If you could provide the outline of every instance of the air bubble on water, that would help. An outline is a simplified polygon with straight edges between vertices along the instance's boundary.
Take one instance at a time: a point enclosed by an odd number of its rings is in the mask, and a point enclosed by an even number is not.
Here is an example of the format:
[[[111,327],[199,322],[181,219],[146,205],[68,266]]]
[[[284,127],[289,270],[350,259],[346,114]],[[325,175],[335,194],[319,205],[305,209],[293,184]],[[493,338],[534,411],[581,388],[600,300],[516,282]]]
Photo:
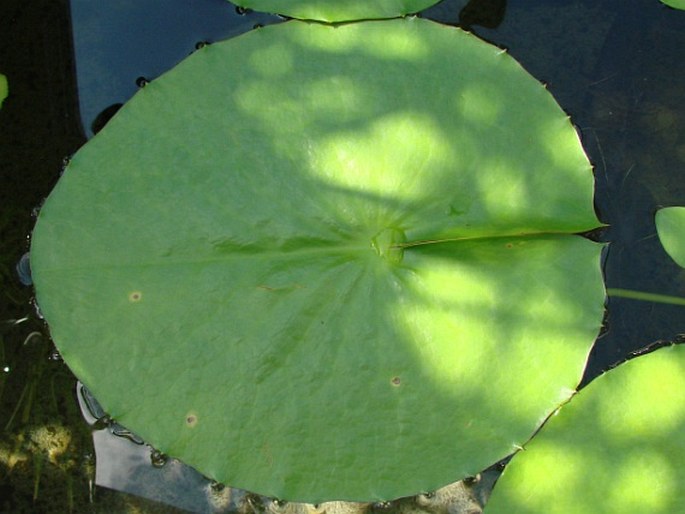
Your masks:
[[[21,256],[21,257],[15,266],[16,273],[22,285],[29,286],[33,284],[31,273],[30,262],[30,257],[28,251]]]
[[[215,492],[220,492],[224,490],[226,486],[222,483],[215,481],[211,481],[210,486],[211,490]]]
[[[55,362],[59,362],[63,360],[60,353],[57,349],[53,347],[48,357],[48,360]]]
[[[474,476],[468,476],[463,479],[463,483],[468,486],[472,486],[478,483],[481,479],[480,474],[478,474]]]
[[[223,484],[216,481],[211,481],[206,490],[206,494],[208,501],[214,510],[212,512],[216,511],[223,512],[241,512],[244,510],[239,508],[238,502],[242,502],[245,498],[244,493],[241,495],[238,490],[233,490]],[[233,496],[238,496],[236,503],[231,503],[237,499]],[[250,511],[257,512],[255,509],[249,508]]]
[[[32,208],[31,212],[31,216],[32,218],[36,218],[38,217],[43,206],[47,198],[43,198],[36,206]]]

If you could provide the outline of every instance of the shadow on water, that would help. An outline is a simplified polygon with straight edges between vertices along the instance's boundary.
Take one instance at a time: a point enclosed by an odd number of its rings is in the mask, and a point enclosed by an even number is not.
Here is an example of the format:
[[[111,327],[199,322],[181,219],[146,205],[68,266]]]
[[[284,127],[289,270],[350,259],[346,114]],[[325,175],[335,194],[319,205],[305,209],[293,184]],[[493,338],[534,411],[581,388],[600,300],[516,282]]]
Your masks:
[[[682,272],[664,255],[654,237],[653,212],[660,205],[683,204],[682,155],[683,111],[678,99],[678,48],[682,48],[683,18],[653,2],[641,2],[631,8],[618,1],[598,7],[588,2],[527,2],[507,7],[506,16],[497,30],[473,26],[477,33],[508,48],[527,69],[546,83],[580,129],[598,177],[596,204],[602,220],[612,225],[604,237],[611,242],[605,269],[608,286],[683,295]],[[50,4],[42,13],[18,6],[4,7],[10,16],[0,16],[2,34],[16,34],[2,41],[0,72],[9,76],[11,96],[0,111],[2,162],[17,163],[4,171],[1,203],[3,212],[2,240],[12,254],[3,259],[3,289],[13,296],[2,305],[3,319],[21,319],[27,312],[28,291],[19,286],[11,270],[25,249],[24,242],[33,222],[28,213],[48,193],[57,177],[63,156],[71,154],[83,142],[75,116],[73,74],[55,66],[63,66],[69,51],[65,38],[42,39],[55,32],[56,20],[63,20],[61,34],[68,33],[64,4]],[[679,309],[612,298],[609,303],[608,330],[594,351],[588,371],[588,379],[634,350],[657,339],[672,339],[683,330],[683,316]],[[0,467],[0,487],[19,498],[13,506],[27,504],[47,512],[49,500],[65,506],[64,487],[51,497],[45,487],[39,490],[37,503],[32,503],[34,475],[30,471],[22,475],[20,463],[10,475]],[[125,101],[133,91],[138,75],[153,78],[172,65],[172,63],[121,71],[127,87],[85,106],[84,94],[80,97],[86,125],[110,105]],[[16,369],[35,359],[24,355],[22,344],[27,332],[16,326],[3,341],[7,361]],[[2,400],[2,414],[13,412],[28,374],[10,373]],[[342,196],[354,204],[368,204],[371,193],[360,193],[346,183],[328,187],[332,205],[339,205]],[[87,477],[80,472],[73,472],[74,500],[87,502]],[[509,329],[518,330],[523,311],[500,304],[500,315],[510,321]],[[401,205],[423,205],[418,194],[416,199],[379,200],[379,209],[389,212]],[[100,488],[93,509],[126,503]],[[47,416],[78,426],[64,398],[61,409]],[[374,131],[362,122],[350,119],[346,127],[349,133]],[[454,399],[435,386],[436,403],[446,406]],[[199,30],[187,42],[221,39]],[[466,2],[443,2],[440,7],[458,13]],[[481,384],[473,383],[468,402],[478,402]],[[559,290],[574,291],[571,276],[557,284]],[[82,466],[88,466],[87,449],[73,458]],[[76,65],[102,71],[103,61],[91,56],[94,65]],[[475,315],[483,317],[491,306],[473,305]],[[509,409],[501,414],[501,405],[491,406],[505,418],[518,416]],[[338,126],[326,126],[326,119],[320,120],[322,132],[339,130]],[[494,296],[511,300],[510,292],[494,289]],[[506,333],[483,334],[490,341],[506,337]],[[407,110],[421,112],[421,97]],[[43,58],[47,48],[59,53],[59,57]],[[181,45],[175,49],[176,61],[187,51]],[[442,129],[426,125],[439,140]],[[123,23],[130,23],[131,15],[121,10]],[[46,360],[51,351],[48,344],[41,352]],[[17,476],[24,476],[27,484],[17,485]],[[31,321],[35,329],[44,331],[39,321]],[[478,185],[461,184],[468,192]],[[378,112],[379,119],[393,114]],[[164,491],[153,494],[163,500]]]

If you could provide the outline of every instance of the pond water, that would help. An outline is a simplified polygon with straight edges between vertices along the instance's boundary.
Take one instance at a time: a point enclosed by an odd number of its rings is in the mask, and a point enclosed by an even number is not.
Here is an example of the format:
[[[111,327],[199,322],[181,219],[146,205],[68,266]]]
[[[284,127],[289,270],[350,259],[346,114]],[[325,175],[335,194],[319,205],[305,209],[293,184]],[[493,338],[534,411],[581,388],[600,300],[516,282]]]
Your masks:
[[[8,76],[11,94],[0,110],[0,155],[2,183],[0,190],[1,279],[3,292],[0,317],[0,512],[228,512],[244,494],[223,489],[179,462],[159,455],[123,428],[109,422],[59,358],[32,303],[32,291],[15,267],[25,252],[36,209],[58,180],[65,158],[77,150],[137,88],[141,78],[154,79],[193,51],[198,43],[218,41],[281,19],[275,16],[240,12],[222,0],[149,0],[145,1],[37,0],[30,5],[14,0],[0,5],[0,72]],[[656,0],[517,0],[446,0],[423,13],[424,17],[468,28],[481,37],[508,50],[530,73],[543,82],[574,121],[596,171],[596,210],[607,227],[592,236],[607,243],[604,268],[607,286],[685,297],[685,272],[669,259],[656,238],[653,216],[658,207],[685,204],[685,68],[681,64],[685,43],[685,13],[669,9]],[[613,297],[607,303],[606,325],[592,352],[584,382],[652,343],[678,341],[685,328],[685,308]],[[287,511],[285,506],[255,498],[255,505],[270,512]],[[393,506],[376,505],[373,510],[388,512]]]

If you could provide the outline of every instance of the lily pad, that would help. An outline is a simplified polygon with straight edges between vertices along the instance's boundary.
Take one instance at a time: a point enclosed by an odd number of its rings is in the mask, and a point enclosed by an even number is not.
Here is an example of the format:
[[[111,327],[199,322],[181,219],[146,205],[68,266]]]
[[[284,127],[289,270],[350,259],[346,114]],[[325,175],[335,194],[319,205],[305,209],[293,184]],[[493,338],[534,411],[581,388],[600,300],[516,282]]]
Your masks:
[[[7,97],[8,93],[8,83],[6,78],[4,75],[0,74],[0,107],[1,107],[4,100]]]
[[[367,0],[230,0],[235,4],[241,7],[269,13],[284,15],[292,18],[330,22],[338,22],[369,19],[392,18],[418,12],[438,3],[440,0],[376,0],[371,2]]]
[[[549,420],[538,434],[511,461],[500,478],[485,509],[485,514],[570,514],[590,512],[600,514],[621,514],[639,512],[662,514],[685,512],[684,480],[681,469],[685,453],[685,346],[674,346],[660,349],[652,353],[631,360],[604,374],[591,383]]]
[[[685,10],[685,0],[660,0],[661,2],[670,7],[677,9]]]
[[[685,207],[669,207],[658,210],[655,216],[655,222],[659,239],[662,245],[670,257],[681,267],[685,267]]]
[[[576,386],[601,323],[605,296],[599,258],[602,246],[573,234],[595,227],[592,171],[571,122],[544,87],[506,53],[461,30],[416,18],[333,26],[292,20],[203,48],[142,90],[74,157],[40,213],[32,239],[31,263],[38,302],[65,361],[113,417],[157,448],[232,486],[295,501],[387,499],[435,489],[481,470],[521,445]]]

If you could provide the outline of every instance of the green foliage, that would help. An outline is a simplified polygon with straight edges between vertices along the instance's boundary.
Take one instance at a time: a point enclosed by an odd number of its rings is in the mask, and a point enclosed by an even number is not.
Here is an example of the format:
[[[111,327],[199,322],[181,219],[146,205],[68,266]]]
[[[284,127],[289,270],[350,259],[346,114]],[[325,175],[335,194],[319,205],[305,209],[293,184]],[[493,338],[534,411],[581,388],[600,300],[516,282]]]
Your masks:
[[[0,107],[1,107],[4,100],[7,97],[8,93],[8,83],[7,79],[4,75],[0,74]]]
[[[685,0],[659,0],[664,4],[676,9],[681,9],[681,10],[685,9]]]
[[[230,0],[236,4],[245,8],[277,14],[299,19],[332,22],[338,22],[369,19],[392,18],[418,12],[436,3],[440,0],[376,0],[372,1],[362,0]]]
[[[671,346],[631,360],[604,374],[587,386],[545,424],[542,430],[512,460],[499,480],[485,509],[486,514],[573,514],[577,513],[618,514],[645,512],[652,514],[685,512],[685,498],[682,493],[685,483],[680,469],[685,458],[685,397],[682,393],[685,387],[685,346]]]
[[[685,267],[685,207],[669,207],[658,210],[655,216],[655,222],[659,239],[669,256],[681,267]]]
[[[334,26],[290,21],[204,48],[140,91],[90,143],[77,153],[42,209],[32,240],[31,263],[38,301],[63,358],[113,417],[160,450],[181,459],[220,482],[280,498],[303,501],[387,499],[432,490],[483,469],[521,445],[575,388],[601,323],[605,295],[599,260],[601,246],[572,234],[598,226],[592,205],[593,175],[574,128],[548,92],[504,52],[461,30],[417,18]]]

